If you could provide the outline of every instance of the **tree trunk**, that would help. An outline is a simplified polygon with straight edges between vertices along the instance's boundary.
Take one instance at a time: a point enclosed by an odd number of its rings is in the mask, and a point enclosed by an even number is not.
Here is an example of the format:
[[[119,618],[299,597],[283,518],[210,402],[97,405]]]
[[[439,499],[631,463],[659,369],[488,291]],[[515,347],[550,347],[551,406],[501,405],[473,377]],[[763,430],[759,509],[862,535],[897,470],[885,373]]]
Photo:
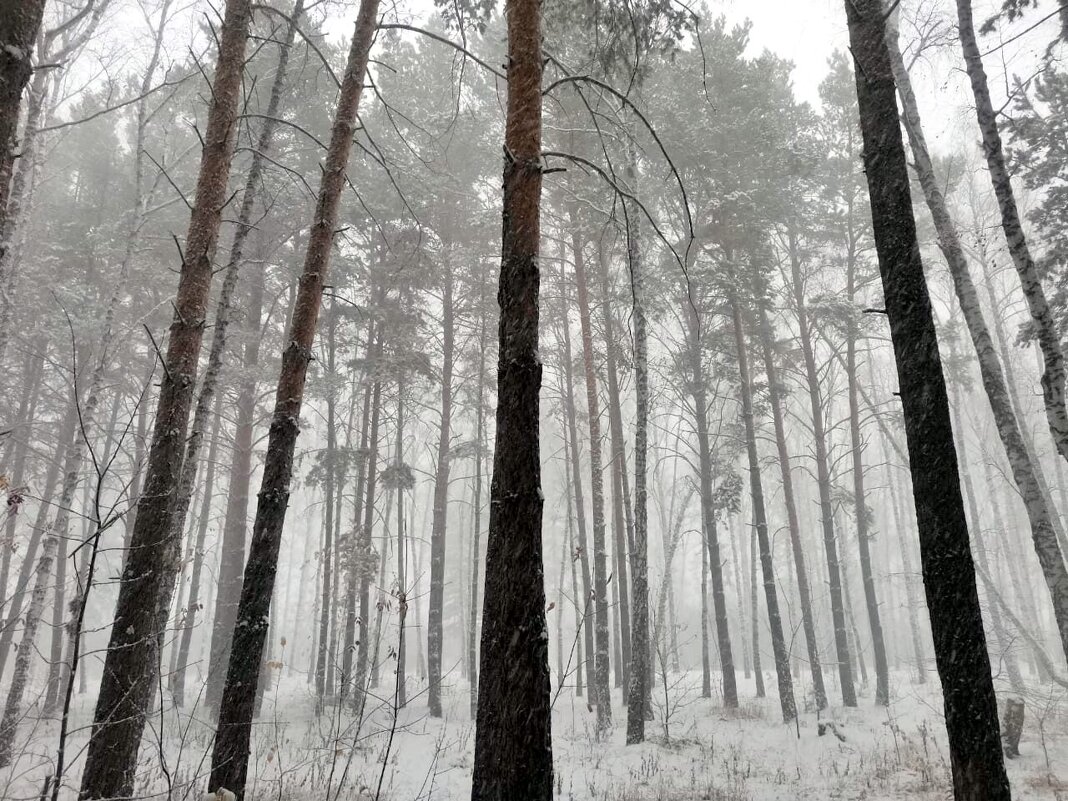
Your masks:
[[[472,536],[471,565],[471,577],[468,642],[469,688],[470,712],[472,720],[477,719],[478,678],[477,649],[476,643],[479,600],[479,574],[482,561],[480,548],[482,503],[484,428],[485,413],[484,394],[486,379],[486,362],[487,330],[484,297],[485,278],[483,269],[480,279],[479,307],[480,311],[478,388],[476,396],[476,427],[474,507],[474,522]],[[567,402],[573,414],[573,401],[569,393]],[[564,367],[570,377],[570,362]],[[574,424],[572,416],[571,425],[573,434]]]
[[[719,656],[723,683],[723,700],[725,708],[736,708],[738,704],[737,686],[730,638],[714,497],[712,456],[708,420],[708,403],[700,334],[700,322],[694,309],[689,306],[685,311],[688,327],[694,413],[696,426],[701,507],[702,538],[707,549]]]
[[[603,469],[601,442],[600,406],[594,361],[590,304],[582,240],[578,228],[577,210],[572,206],[569,210],[569,217],[576,286],[576,303],[580,320],[590,439],[590,454],[595,636],[594,665],[594,692],[590,700],[596,706],[598,730],[605,731],[611,724],[611,703],[609,643],[610,631],[608,616],[609,600],[607,553],[604,508]]]
[[[595,615],[592,610],[594,597],[588,544],[587,525],[578,438],[570,331],[570,324],[567,316],[568,304],[567,284],[561,274],[560,287],[563,317],[560,325],[562,344],[561,360],[564,383],[564,401],[567,418],[567,428],[570,445],[571,488],[574,501],[578,535],[578,556],[582,572],[582,611],[585,658],[583,665],[586,676],[587,700],[590,706],[596,705],[598,697],[596,679],[594,674],[595,632]]]
[[[0,18],[5,22],[0,29],[0,230],[3,229],[9,187],[15,159],[17,129],[19,120],[22,94],[33,72],[31,59],[42,20],[45,4],[44,0],[4,0],[0,5]]]
[[[848,321],[846,335],[846,370],[853,485],[854,509],[862,584],[872,643],[872,653],[876,678],[875,703],[880,706],[889,705],[889,672],[883,628],[877,595],[870,551],[869,517],[864,478],[863,440],[861,428],[858,388],[857,343],[860,335],[856,319],[852,315]],[[847,297],[851,304],[855,302],[857,290],[857,252],[856,236],[852,229],[852,217],[850,213],[850,228],[847,258]]]
[[[453,398],[454,322],[453,283],[448,245],[446,244],[442,276],[443,285],[442,313],[443,339],[441,383],[441,412],[435,471],[430,550],[430,582],[428,602],[428,704],[430,717],[442,717],[441,692],[443,636],[443,616],[448,498],[448,488],[450,472],[450,432]]]
[[[963,408],[958,387],[951,380],[948,386],[951,402],[951,411],[955,410],[957,423],[954,429],[956,448],[960,461],[960,471],[965,498],[970,519],[969,524],[974,540],[973,548],[978,569],[987,575],[991,575],[989,561],[984,541],[983,527],[969,466],[970,462],[964,430]],[[998,663],[1003,664],[1013,693],[1023,694],[1024,688],[1011,638],[1007,634],[998,605],[992,599],[988,590],[987,613],[999,652],[995,654]]]
[[[608,403],[610,462],[612,486],[612,530],[614,565],[614,592],[618,594],[617,619],[620,636],[620,658],[617,662],[616,676],[621,686],[624,705],[628,705],[632,659],[632,631],[627,559],[628,550],[634,548],[634,529],[627,477],[626,445],[623,428],[619,385],[616,332],[613,318],[608,267],[608,255],[605,251],[605,241],[603,236],[599,243],[599,258],[602,319],[605,345]],[[633,274],[633,260],[639,257],[631,253],[638,245],[631,240],[628,250],[628,264]]]
[[[322,714],[324,707],[324,696],[328,694],[328,673],[332,672],[331,621],[334,612],[333,599],[335,562],[334,557],[335,488],[337,451],[336,438],[336,313],[333,299],[327,312],[327,355],[325,374],[327,379],[326,418],[326,444],[321,464],[323,468],[324,506],[323,544],[320,554],[323,578],[322,583],[318,625],[319,629],[315,666],[316,714]]]
[[[216,397],[213,426],[207,459],[207,465],[195,544],[193,548],[188,598],[182,621],[180,639],[177,650],[176,669],[171,678],[170,686],[175,706],[182,709],[185,701],[184,693],[193,633],[198,613],[202,610],[201,587],[206,541],[211,515],[219,440],[222,406],[222,394]]]
[[[856,81],[874,233],[897,368],[913,482],[924,577],[934,637],[936,661],[942,683],[955,798],[990,801],[1011,798],[1000,745],[997,710],[979,604],[945,386],[932,313],[917,240],[891,66],[885,39],[885,13],[880,0],[845,2],[852,50],[857,62]]]
[[[25,550],[14,590],[11,594],[3,629],[0,633],[0,676],[2,676],[8,660],[15,631],[21,617],[22,606],[31,580],[35,574],[35,561],[52,507],[52,501],[58,484],[61,468],[65,463],[77,432],[78,410],[71,401],[61,426],[56,453],[50,461],[40,494],[41,499]]]
[[[765,309],[760,308],[758,321],[768,385],[769,400],[774,426],[789,533],[797,580],[797,588],[815,701],[817,710],[821,711],[827,707],[827,698],[819,656],[819,647],[815,627],[813,608],[809,586],[793,484],[792,470],[786,435],[781,390],[774,355],[774,341],[772,328]]]
[[[757,574],[758,551],[757,530],[754,509],[749,544],[749,587],[752,661],[755,681],[756,698],[765,698],[766,691],[761,663],[760,646],[760,633],[759,594]]]
[[[357,665],[354,680],[353,705],[359,709],[365,698],[370,641],[368,621],[370,613],[370,586],[375,566],[375,555],[373,543],[379,431],[381,412],[381,382],[375,377],[372,390],[366,493],[363,508],[364,519],[357,533],[356,553],[354,557],[354,568],[357,572],[359,583],[359,613]],[[384,334],[379,330],[372,362],[375,366],[382,361]],[[420,575],[417,568],[414,575]]]
[[[326,282],[357,113],[377,20],[378,0],[361,0],[358,16],[341,87],[299,287],[282,360],[249,556],[245,569],[212,759],[209,793],[228,788],[240,800],[244,796],[257,682],[264,648],[282,531],[287,507],[304,388],[324,286]]]
[[[215,252],[237,131],[236,119],[251,11],[250,0],[227,0],[195,200],[187,234],[167,352],[146,479],[121,583],[107,654],[80,791],[83,800],[131,795],[138,748],[156,683],[157,654],[166,620],[160,620],[160,610],[168,610],[178,565],[178,543],[172,535],[172,510],[176,495],[213,270],[212,261]]]
[[[361,578],[358,559],[362,535],[361,531],[366,483],[369,467],[369,433],[371,410],[372,384],[368,383],[364,390],[364,396],[360,427],[359,461],[354,491],[354,500],[352,526],[352,539],[347,557],[348,567],[345,602],[345,631],[343,644],[342,667],[339,692],[341,705],[348,695],[352,677],[353,657],[357,644],[356,638],[357,624],[357,605]],[[369,358],[377,352],[376,339],[377,333],[373,317],[368,329],[366,352]],[[375,365],[369,364],[366,374],[371,375]],[[399,579],[399,591],[406,589]],[[399,654],[398,663],[403,658],[403,654]]]
[[[836,653],[843,706],[856,706],[857,702],[849,653],[845,610],[842,591],[842,583],[831,497],[831,478],[818,369],[816,363],[801,271],[801,266],[795,231],[789,231],[789,245],[793,291],[810,402],[817,472],[817,480]]]
[[[11,460],[10,480],[8,488],[8,501],[3,536],[0,540],[1,559],[0,566],[0,620],[4,619],[3,612],[7,609],[9,599],[8,588],[12,557],[16,548],[15,532],[21,505],[11,505],[12,492],[22,492],[27,458],[34,433],[34,422],[43,377],[45,353],[41,351],[28,355],[26,372],[23,383],[24,388],[16,418],[19,434],[12,434],[13,454]]]
[[[630,267],[633,320],[635,392],[636,400],[635,442],[635,487],[634,534],[631,549],[631,572],[633,596],[633,626],[628,709],[627,744],[635,744],[645,740],[644,722],[651,714],[651,686],[649,624],[648,525],[647,464],[648,445],[649,397],[648,341],[645,296],[645,281],[638,220],[638,209],[633,205],[627,210],[628,248],[628,262]],[[637,176],[635,150],[631,139],[627,171],[629,184],[636,188]],[[622,474],[623,448],[620,440],[619,469]],[[615,412],[619,414],[617,388]],[[626,596],[625,587],[621,592],[621,598]]]
[[[205,701],[208,711],[215,713],[220,707],[236,617],[246,550],[246,535],[254,445],[258,383],[256,379],[261,340],[259,332],[262,320],[264,299],[264,274],[249,276],[251,282],[246,321],[247,339],[242,360],[244,375],[236,405],[235,434],[229,472],[227,500],[219,546],[219,568],[216,581],[215,604],[208,657],[209,663]]]
[[[742,415],[745,428],[751,492],[757,541],[759,548],[762,575],[778,685],[780,704],[784,721],[793,720],[797,715],[788,655],[779,608],[770,537],[768,531],[757,448],[755,420],[753,409],[751,376],[749,371],[748,356],[740,306],[737,296],[732,291],[730,299],[739,372]]]
[[[1039,272],[1027,243],[1005,159],[997,121],[997,113],[993,106],[974,28],[971,0],[957,0],[959,36],[975,102],[978,125],[982,136],[983,147],[1008,249],[1017,272],[1032,321],[1033,331],[1042,353],[1044,366],[1041,382],[1048,425],[1056,448],[1062,457],[1068,460],[1068,414],[1065,397],[1066,371],[1062,345],[1053,314],[1046,297]]]
[[[916,590],[916,574],[912,560],[910,543],[906,538],[906,533],[911,537],[912,527],[900,502],[894,479],[888,475],[887,482],[890,490],[892,519],[900,541],[900,549],[908,615],[916,672],[916,676],[918,684],[925,684],[927,676],[927,656],[923,637],[920,630],[919,611],[922,602]]]
[[[538,355],[539,238],[540,234],[542,77],[541,0],[507,0],[508,54],[508,95],[505,134],[502,253],[499,295],[498,399],[484,598],[479,695],[471,801],[548,801],[553,795],[550,686],[541,531],[543,502],[540,484],[539,401],[542,371]],[[607,685],[606,671],[597,676],[600,684]]]

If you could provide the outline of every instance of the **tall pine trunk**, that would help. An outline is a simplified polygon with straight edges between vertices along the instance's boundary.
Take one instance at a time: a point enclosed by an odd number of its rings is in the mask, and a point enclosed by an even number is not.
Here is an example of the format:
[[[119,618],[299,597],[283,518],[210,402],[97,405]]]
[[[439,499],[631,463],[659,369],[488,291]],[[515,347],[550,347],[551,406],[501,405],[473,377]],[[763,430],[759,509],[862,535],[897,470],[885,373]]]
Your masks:
[[[590,455],[595,639],[594,660],[594,692],[590,700],[596,706],[598,730],[606,730],[611,724],[611,703],[609,642],[610,630],[608,617],[609,599],[608,575],[600,411],[600,404],[594,360],[592,327],[590,316],[590,301],[582,239],[578,227],[577,209],[573,205],[568,209],[576,286],[576,302],[580,322],[590,441]]]
[[[813,428],[819,502],[830,597],[835,646],[843,706],[856,706],[857,702],[849,651],[845,609],[832,503],[831,476],[824,419],[823,402],[814,350],[811,324],[808,317],[796,232],[790,231],[788,243],[793,292],[799,329],[799,337],[805,369]]]
[[[885,13],[881,0],[848,0],[845,4],[852,50],[857,63],[856,82],[875,241],[897,368],[911,468],[925,583],[934,637],[936,662],[942,683],[954,791],[957,801],[996,801],[1011,798],[1002,756],[996,703],[986,647],[942,367],[917,237],[889,54],[885,39]]]
[[[770,409],[772,414],[788,528],[797,581],[797,588],[810,672],[812,677],[814,698],[818,710],[824,710],[828,704],[819,654],[819,645],[816,634],[814,614],[794,491],[790,452],[787,443],[781,391],[774,355],[774,340],[772,328],[765,309],[760,308],[758,321],[765,371],[767,377]]]
[[[240,799],[244,796],[257,686],[264,650],[282,532],[288,503],[300,412],[324,286],[326,282],[359,104],[377,20],[378,0],[361,0],[358,16],[339,95],[305,259],[281,365],[249,556],[246,564],[211,765],[208,791],[229,790]]]
[[[561,357],[568,439],[570,443],[569,453],[571,482],[570,487],[574,502],[578,537],[577,556],[581,565],[583,594],[581,606],[585,655],[583,667],[585,673],[588,704],[593,705],[597,700],[597,687],[594,672],[595,639],[593,605],[594,600],[585,503],[580,458],[569,320],[567,316],[568,302],[566,282],[561,274],[560,287],[563,314],[560,326],[562,347]]]
[[[159,619],[169,608],[179,561],[179,543],[173,536],[172,519],[212,277],[213,263],[237,131],[237,114],[251,11],[250,0],[227,0],[195,199],[186,239],[157,410],[146,479],[124,569],[109,643],[79,795],[84,799],[110,798],[131,795],[139,745],[154,691],[161,638],[166,621]]]
[[[776,670],[780,704],[784,721],[793,720],[797,715],[787,648],[780,614],[771,542],[768,529],[757,447],[755,417],[753,409],[752,382],[740,304],[736,295],[732,292],[729,297],[732,315],[739,374],[742,414],[745,431],[756,537],[758,545],[768,618]]]
[[[636,406],[635,437],[635,489],[634,534],[631,546],[631,573],[633,596],[633,606],[628,720],[627,725],[627,744],[635,744],[645,740],[644,726],[646,718],[651,716],[651,676],[649,629],[648,510],[647,470],[649,409],[650,403],[648,357],[648,341],[644,268],[637,207],[632,204],[626,214],[627,228],[628,262],[630,269],[633,318],[634,366]],[[629,182],[636,191],[637,173],[635,149],[631,140],[627,170]],[[670,582],[670,561],[664,578]],[[622,447],[619,458],[621,473],[623,453]],[[618,390],[616,408],[618,415]]]
[[[443,616],[448,498],[448,488],[450,472],[450,436],[453,399],[454,323],[453,282],[449,250],[446,245],[442,270],[443,291],[442,304],[443,347],[442,354],[440,420],[435,472],[430,549],[430,582],[428,602],[428,704],[431,717],[442,717],[441,693],[443,636]]]
[[[701,345],[700,324],[696,311],[688,306],[684,311],[687,321],[690,370],[692,381],[693,411],[696,425],[701,511],[701,527],[703,543],[708,552],[709,571],[723,688],[723,703],[726,708],[738,707],[737,684],[728,624],[728,618],[714,496],[711,445],[708,422],[708,405],[705,370]]]
[[[479,693],[471,801],[549,801],[553,794],[550,686],[541,527],[543,504],[540,482],[539,399],[542,371],[538,355],[541,160],[542,75],[541,0],[507,0],[505,8],[508,33],[508,93],[504,149],[502,252],[498,300],[500,306],[497,409],[481,643]]]

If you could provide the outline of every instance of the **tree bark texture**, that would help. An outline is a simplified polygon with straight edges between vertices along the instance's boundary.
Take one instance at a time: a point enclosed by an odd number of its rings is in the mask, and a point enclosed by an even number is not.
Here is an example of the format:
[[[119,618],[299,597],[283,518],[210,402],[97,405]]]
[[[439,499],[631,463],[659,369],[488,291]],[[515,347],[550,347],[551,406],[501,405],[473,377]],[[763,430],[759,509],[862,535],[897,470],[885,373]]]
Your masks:
[[[549,801],[553,794],[550,683],[541,529],[543,500],[540,484],[539,402],[542,368],[538,357],[540,200],[542,180],[541,151],[542,83],[541,0],[508,0],[505,7],[508,35],[508,94],[506,118],[501,271],[498,296],[499,309],[498,399],[487,553],[472,793],[472,801]]]

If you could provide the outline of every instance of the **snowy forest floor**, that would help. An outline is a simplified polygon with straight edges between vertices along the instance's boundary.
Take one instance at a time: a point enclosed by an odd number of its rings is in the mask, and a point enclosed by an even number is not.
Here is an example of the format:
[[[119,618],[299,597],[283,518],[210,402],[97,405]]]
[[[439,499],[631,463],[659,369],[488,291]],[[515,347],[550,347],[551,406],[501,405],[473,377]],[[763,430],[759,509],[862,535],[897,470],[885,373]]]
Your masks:
[[[659,677],[653,700],[655,719],[647,724],[648,743],[625,747],[625,710],[616,694],[614,728],[598,741],[594,716],[569,687],[555,695],[553,733],[557,797],[586,801],[766,801],[772,799],[945,799],[951,797],[946,739],[936,675],[920,686],[899,673],[893,676],[890,708],[874,707],[869,693],[854,710],[834,707],[819,718],[833,721],[844,741],[829,730],[819,737],[817,714],[810,708],[802,712],[798,726],[782,724],[777,698],[756,699],[753,681],[741,681],[742,707],[728,713],[717,700],[700,697],[700,673],[682,673]],[[325,801],[468,799],[475,737],[466,684],[458,681],[444,691],[445,719],[427,717],[424,685],[410,677],[410,704],[394,718],[390,699],[378,699],[361,728],[348,704],[330,706],[316,717],[313,689],[302,674],[278,678],[267,693],[254,736],[248,799],[256,801],[318,798]],[[141,749],[136,798],[202,799],[213,731],[198,715],[171,711],[155,717]],[[1015,799],[1068,799],[1068,699],[1064,688],[1035,686],[1027,698],[1027,717],[1019,757],[1007,762]],[[37,799],[46,776],[54,769],[57,721],[34,721],[32,708],[18,736],[23,750],[12,767],[0,773],[0,799]],[[62,799],[76,799],[81,759],[92,714],[92,697],[75,697],[68,748],[75,767],[64,776]]]

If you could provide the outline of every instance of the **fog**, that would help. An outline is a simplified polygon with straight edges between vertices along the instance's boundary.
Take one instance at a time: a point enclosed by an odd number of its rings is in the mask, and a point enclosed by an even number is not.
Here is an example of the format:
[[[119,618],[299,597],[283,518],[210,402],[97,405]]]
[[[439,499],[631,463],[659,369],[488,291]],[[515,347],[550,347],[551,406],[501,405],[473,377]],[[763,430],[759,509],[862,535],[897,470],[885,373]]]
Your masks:
[[[1059,798],[1068,786],[1068,418],[1065,359],[1066,13],[1057,3],[845,0],[781,2],[370,0],[24,0],[0,4],[0,526],[0,798],[492,799]]]

